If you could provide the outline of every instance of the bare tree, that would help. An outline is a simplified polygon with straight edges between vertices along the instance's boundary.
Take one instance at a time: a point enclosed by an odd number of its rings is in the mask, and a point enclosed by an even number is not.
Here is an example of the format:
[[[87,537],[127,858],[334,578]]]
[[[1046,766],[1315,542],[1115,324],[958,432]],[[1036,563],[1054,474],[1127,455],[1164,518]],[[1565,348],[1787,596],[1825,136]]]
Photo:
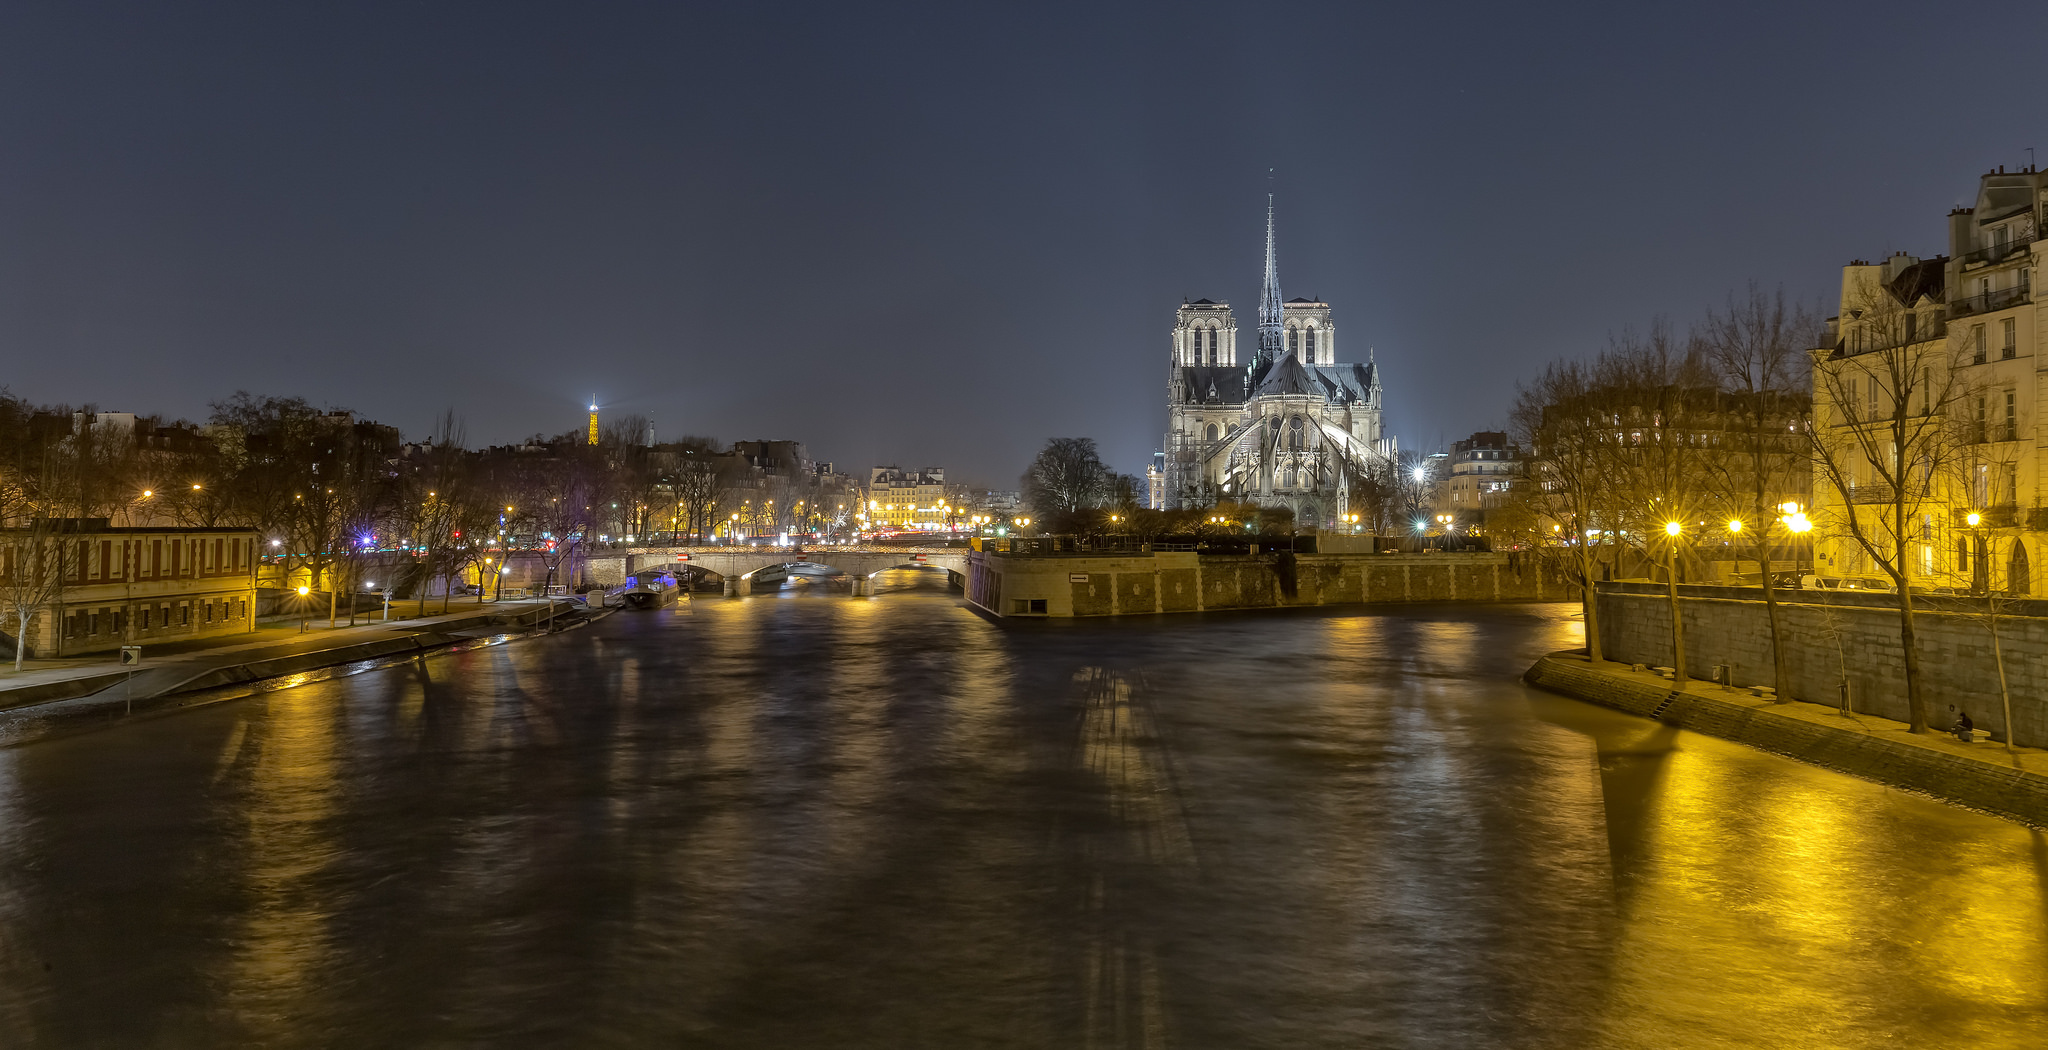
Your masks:
[[[65,524],[62,518],[36,517],[20,528],[0,532],[0,600],[15,623],[14,670],[20,671],[32,637],[33,625],[44,609],[60,600],[69,577],[76,572],[74,545],[65,540]],[[50,632],[61,647],[61,629],[53,625]]]
[[[1510,418],[1516,442],[1526,451],[1523,491],[1541,514],[1554,522],[1550,537],[1567,580],[1581,589],[1584,627],[1589,657],[1594,663],[1603,659],[1594,586],[1600,575],[1599,548],[1594,541],[1595,533],[1608,525],[1600,513],[1603,494],[1609,486],[1605,444],[1615,424],[1613,406],[1607,403],[1590,367],[1580,362],[1567,360],[1552,363],[1538,378],[1521,386]]]
[[[1040,514],[1051,520],[1074,519],[1081,512],[1099,506],[1110,493],[1111,472],[1100,458],[1093,438],[1053,438],[1048,440],[1022,478],[1024,501]]]
[[[1804,435],[1811,416],[1810,361],[1805,354],[1821,326],[1812,312],[1787,304],[1782,291],[1769,295],[1753,285],[1742,300],[1731,296],[1723,308],[1709,311],[1696,332],[1723,392],[1718,434],[1724,453],[1709,459],[1708,485],[1734,521],[1747,520],[1736,536],[1750,545],[1758,564],[1772,642],[1775,700],[1782,703],[1791,700],[1791,678],[1771,560],[1773,540],[1793,538],[1777,508],[1787,494],[1808,492],[1812,472]]]
[[[1815,404],[1809,431],[1817,478],[1835,499],[1829,523],[1889,579],[1896,594],[1910,731],[1927,732],[1928,722],[1914,620],[1914,584],[1925,576],[1933,561],[1931,514],[1947,512],[1935,489],[1956,465],[1959,448],[1955,411],[1966,392],[1944,330],[1939,259],[1894,270],[1891,266],[1853,268],[1845,278],[1844,310],[1833,339],[1814,352]]]

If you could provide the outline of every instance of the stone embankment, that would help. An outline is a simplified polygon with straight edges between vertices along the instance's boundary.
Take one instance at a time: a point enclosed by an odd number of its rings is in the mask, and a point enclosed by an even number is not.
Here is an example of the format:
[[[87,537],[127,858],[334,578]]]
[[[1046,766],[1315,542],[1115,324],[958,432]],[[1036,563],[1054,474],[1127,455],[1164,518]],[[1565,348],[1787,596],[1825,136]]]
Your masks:
[[[199,651],[130,673],[93,670],[72,677],[0,690],[0,748],[100,727],[131,716],[214,703],[279,687],[356,673],[435,653],[496,643],[512,637],[577,626],[608,614],[613,610],[587,610],[579,603],[557,602],[552,613],[546,603],[436,617],[424,623],[393,625],[390,629],[360,628],[335,639],[293,637],[272,643],[234,646],[224,651]]]
[[[1902,723],[1864,714],[1841,715],[1835,708],[1796,701],[1778,703],[1712,684],[1689,681],[1685,690],[1675,692],[1669,679],[1619,663],[1590,664],[1582,651],[1542,657],[1524,676],[1529,684],[1555,693],[1653,719],[1672,726],[1750,745],[1759,749],[2039,827],[2048,828],[2048,752],[2024,747],[2015,755],[1980,736],[1975,744],[1965,744],[1951,736],[1909,733]]]
[[[1169,551],[1018,553],[976,550],[968,556],[965,588],[969,602],[995,617],[1083,617],[1411,602],[1559,601],[1576,599],[1579,592],[1531,558],[1502,553],[1212,555]]]

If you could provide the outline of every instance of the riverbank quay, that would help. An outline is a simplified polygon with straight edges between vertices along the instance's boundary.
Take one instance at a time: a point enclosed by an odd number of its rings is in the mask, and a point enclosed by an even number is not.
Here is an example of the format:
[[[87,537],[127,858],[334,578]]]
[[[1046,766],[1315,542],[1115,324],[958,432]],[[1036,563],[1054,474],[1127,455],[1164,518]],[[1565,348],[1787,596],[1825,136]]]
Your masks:
[[[1796,700],[1781,702],[1696,679],[1674,692],[1671,681],[1652,671],[1607,661],[1591,664],[1582,649],[1545,655],[1523,677],[1532,686],[1575,699],[1649,718],[1670,726],[1741,743],[1776,754],[2041,828],[2048,828],[2048,751],[2022,747],[2015,753],[1981,735],[1968,745],[1948,734],[1913,734],[1903,722]]]
[[[1942,727],[1966,710],[1982,732],[2003,738],[2007,731],[2000,686],[2010,687],[2013,741],[2024,746],[2048,746],[2048,698],[2032,687],[2038,668],[2048,665],[2048,600],[1999,598],[1988,606],[1984,598],[1924,595],[1914,597],[1915,634],[1923,699],[1930,721]],[[1791,697],[1816,701],[1831,710],[1846,687],[1852,709],[1903,722],[1909,716],[1897,601],[1890,593],[1782,590],[1777,592]],[[1745,685],[1773,683],[1773,639],[1760,588],[1681,584],[1677,589],[1689,676]],[[1672,665],[1671,599],[1666,584],[1645,581],[1611,581],[1595,585],[1602,655],[1624,664]]]
[[[221,701],[276,686],[353,673],[436,652],[506,640],[533,633],[578,626],[613,612],[559,599],[496,603],[406,620],[332,628],[279,624],[217,644],[198,642],[145,649],[142,664],[124,668],[107,659],[78,659],[0,676],[0,748],[100,726],[130,716]]]
[[[1145,548],[1103,551],[1025,549],[1020,543],[1006,551],[985,547],[968,552],[965,590],[969,602],[998,618],[1059,618],[1414,602],[1515,602],[1576,600],[1579,592],[1532,557],[1513,553],[1469,552],[1391,553],[1215,553]]]

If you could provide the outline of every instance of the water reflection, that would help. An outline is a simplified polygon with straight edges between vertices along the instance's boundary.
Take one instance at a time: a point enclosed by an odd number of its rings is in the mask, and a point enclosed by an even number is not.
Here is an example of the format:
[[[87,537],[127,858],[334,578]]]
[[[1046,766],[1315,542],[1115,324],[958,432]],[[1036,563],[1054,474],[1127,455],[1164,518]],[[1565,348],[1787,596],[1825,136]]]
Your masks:
[[[1576,643],[1581,627],[1553,609],[1411,609],[1398,616],[1312,613],[996,627],[963,610],[932,572],[884,573],[870,601],[813,585],[616,617],[592,629],[324,681],[105,732],[0,752],[0,1022],[6,1045],[430,1045],[997,1047],[2036,1045],[2048,972],[2048,840],[2020,828],[1751,751],[1525,690],[1514,678],[1535,653]]]

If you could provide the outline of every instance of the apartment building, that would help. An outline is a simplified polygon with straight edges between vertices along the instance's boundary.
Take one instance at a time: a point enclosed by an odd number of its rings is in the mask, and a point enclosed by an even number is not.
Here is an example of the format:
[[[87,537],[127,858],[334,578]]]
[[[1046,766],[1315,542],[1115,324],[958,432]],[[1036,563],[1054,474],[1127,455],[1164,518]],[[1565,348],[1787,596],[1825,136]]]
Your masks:
[[[1905,506],[1908,575],[1919,585],[2036,594],[2032,564],[2048,553],[2048,517],[2040,421],[2048,418],[2048,360],[2038,353],[2043,309],[2031,287],[2042,262],[2041,222],[2048,209],[2048,176],[2032,168],[1983,174],[1975,206],[1954,210],[1948,217],[1948,253],[1928,260],[1902,254],[1877,264],[1857,260],[1844,269],[1841,301],[1815,370],[1815,423],[1837,436],[1836,447],[1860,446],[1835,467],[1837,481],[1817,462],[1814,489],[1817,566],[1840,575],[1875,575],[1880,568],[1849,535],[1851,514],[1868,535],[1891,541],[1902,501]],[[1859,431],[1876,436],[1850,443],[1839,436]]]
[[[29,653],[37,657],[65,656],[114,650],[122,646],[254,631],[259,535],[254,529],[115,527],[105,517],[61,520],[0,531],[0,595],[8,598],[39,589],[47,599],[25,630]],[[1,631],[11,647],[20,626],[11,606]]]

